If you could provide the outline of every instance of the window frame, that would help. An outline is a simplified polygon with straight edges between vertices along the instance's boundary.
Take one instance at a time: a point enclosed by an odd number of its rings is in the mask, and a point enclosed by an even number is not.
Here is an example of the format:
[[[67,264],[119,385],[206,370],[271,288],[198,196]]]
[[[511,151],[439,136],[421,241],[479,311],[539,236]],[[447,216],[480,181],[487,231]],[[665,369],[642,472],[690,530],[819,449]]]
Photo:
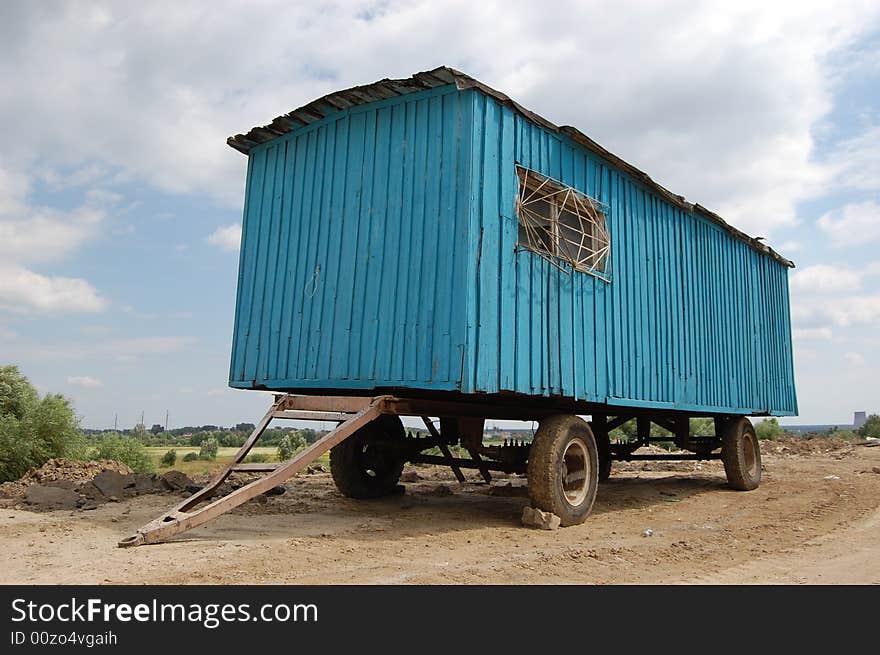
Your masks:
[[[573,187],[532,169],[516,164],[515,171],[518,186],[515,201],[515,214],[518,226],[516,250],[525,250],[536,254],[569,275],[574,271],[588,274],[610,283],[611,279],[611,237],[608,225],[610,212],[607,205]],[[538,202],[546,202],[550,208],[550,217],[524,207]],[[571,221],[560,218],[566,214],[576,217],[581,224],[580,230],[572,226]],[[565,231],[580,235],[579,243],[573,240]],[[533,197],[543,189],[548,191],[537,198]],[[583,229],[585,221],[591,226],[589,230]],[[534,226],[542,217],[544,225]],[[572,255],[571,248],[576,248],[576,253]],[[536,239],[540,242],[540,246],[535,244]]]

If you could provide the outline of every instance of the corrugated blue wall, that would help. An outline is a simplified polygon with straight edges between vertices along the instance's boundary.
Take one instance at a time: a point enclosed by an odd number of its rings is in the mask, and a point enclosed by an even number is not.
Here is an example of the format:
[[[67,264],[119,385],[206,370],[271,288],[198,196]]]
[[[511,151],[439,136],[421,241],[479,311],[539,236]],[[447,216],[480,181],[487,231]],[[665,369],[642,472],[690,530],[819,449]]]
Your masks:
[[[787,268],[731,236],[709,220],[670,205],[565,136],[540,127],[483,94],[471,90],[466,114],[473,125],[471,220],[472,248],[468,274],[468,346],[463,390],[484,392],[513,391],[526,394],[559,395],[613,404],[742,413],[794,414],[797,410],[793,376]],[[515,215],[516,163],[559,180],[608,205],[612,247],[610,283],[584,273],[567,274],[530,251],[516,250],[517,220]]]
[[[462,121],[462,108],[471,100],[450,86],[349,109],[252,149],[249,160],[230,380],[231,386],[279,389],[312,388],[372,388],[378,386],[413,386],[430,389],[456,390],[460,381],[466,326],[464,295],[467,267],[470,125]]]
[[[399,387],[485,393],[509,391],[542,396],[558,395],[619,405],[743,413],[796,414],[790,333],[787,268],[730,236],[710,220],[671,206],[567,137],[533,123],[476,90],[459,91],[449,86],[355,107],[252,148],[249,159],[230,385],[282,390]],[[516,249],[516,163],[562,181],[607,204],[612,244],[610,283],[583,273],[565,274],[535,254]]]

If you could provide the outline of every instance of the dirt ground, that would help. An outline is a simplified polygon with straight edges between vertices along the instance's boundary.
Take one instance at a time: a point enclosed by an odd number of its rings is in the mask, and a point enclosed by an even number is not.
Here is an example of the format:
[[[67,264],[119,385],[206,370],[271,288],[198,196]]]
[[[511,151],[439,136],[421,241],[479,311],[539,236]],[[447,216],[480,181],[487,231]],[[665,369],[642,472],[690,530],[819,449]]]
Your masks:
[[[585,524],[552,532],[522,528],[519,519],[527,498],[522,477],[503,478],[491,486],[474,482],[460,487],[448,471],[437,468],[409,468],[405,494],[376,501],[348,501],[336,491],[328,474],[304,475],[286,484],[287,494],[247,505],[170,543],[118,550],[115,543],[177,501],[170,495],[147,495],[85,511],[34,512],[0,508],[0,583],[398,583],[471,584],[596,583],[880,583],[880,448],[818,443],[773,442],[764,444],[764,478],[759,490],[745,493],[728,490],[720,463],[617,464],[611,480],[601,485],[593,513]]]

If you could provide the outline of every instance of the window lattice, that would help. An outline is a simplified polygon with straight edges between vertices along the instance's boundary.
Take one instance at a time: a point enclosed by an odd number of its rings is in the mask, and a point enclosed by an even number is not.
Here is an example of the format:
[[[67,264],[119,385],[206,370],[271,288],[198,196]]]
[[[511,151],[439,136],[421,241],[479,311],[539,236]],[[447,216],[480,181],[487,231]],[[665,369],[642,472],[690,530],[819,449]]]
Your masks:
[[[516,206],[519,225],[519,245],[543,257],[563,270],[568,270],[560,262],[575,270],[591,273],[604,278],[608,264],[610,249],[610,238],[607,230],[605,206],[597,201],[574,189],[533,171],[517,166],[520,188]]]

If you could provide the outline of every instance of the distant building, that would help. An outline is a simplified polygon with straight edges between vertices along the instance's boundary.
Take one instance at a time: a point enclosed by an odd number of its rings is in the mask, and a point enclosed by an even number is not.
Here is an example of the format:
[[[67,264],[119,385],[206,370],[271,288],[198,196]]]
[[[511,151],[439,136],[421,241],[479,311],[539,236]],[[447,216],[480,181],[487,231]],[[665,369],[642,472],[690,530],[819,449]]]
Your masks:
[[[857,429],[865,424],[867,419],[865,411],[854,411],[853,428]]]

